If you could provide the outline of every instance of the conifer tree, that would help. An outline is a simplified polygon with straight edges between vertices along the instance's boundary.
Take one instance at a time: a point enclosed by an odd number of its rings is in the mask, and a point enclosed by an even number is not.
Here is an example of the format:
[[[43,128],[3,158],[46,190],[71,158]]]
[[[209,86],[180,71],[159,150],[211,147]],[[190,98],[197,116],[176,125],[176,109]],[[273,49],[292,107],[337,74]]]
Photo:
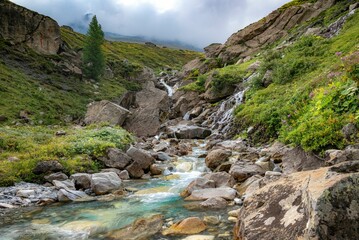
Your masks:
[[[103,72],[105,67],[105,59],[101,47],[104,41],[104,34],[101,28],[101,26],[98,22],[96,16],[94,16],[89,26],[83,50],[83,72],[85,77],[94,79],[98,80],[100,76]]]

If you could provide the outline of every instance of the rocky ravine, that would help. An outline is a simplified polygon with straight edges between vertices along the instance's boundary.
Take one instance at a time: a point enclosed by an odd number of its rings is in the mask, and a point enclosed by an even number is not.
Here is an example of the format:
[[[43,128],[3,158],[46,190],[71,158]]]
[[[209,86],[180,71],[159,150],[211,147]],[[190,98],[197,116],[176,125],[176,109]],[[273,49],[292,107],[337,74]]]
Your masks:
[[[116,103],[103,101],[90,104],[84,123],[109,122],[116,125],[121,125],[143,139],[123,152],[118,149],[108,149],[106,155],[98,159],[107,167],[99,173],[79,173],[67,176],[61,172],[63,168],[57,161],[41,161],[33,170],[33,174],[44,174],[48,183],[44,186],[22,183],[13,187],[1,189],[0,200],[0,208],[12,209],[19,206],[44,205],[58,201],[111,201],[131,193],[134,189],[125,189],[123,183],[129,179],[148,179],[167,176],[170,169],[185,172],[191,168],[190,164],[183,163],[175,164],[171,159],[189,153],[194,142],[180,139],[209,139],[206,147],[209,153],[204,156],[206,165],[212,172],[205,173],[193,181],[181,192],[181,196],[192,204],[185,206],[190,209],[225,209],[229,206],[237,206],[235,210],[228,213],[224,218],[235,224],[233,235],[234,239],[355,239],[359,238],[357,223],[359,219],[359,174],[359,150],[357,146],[351,146],[344,150],[327,150],[325,160],[304,152],[299,148],[290,148],[278,143],[272,145],[255,148],[250,146],[243,140],[224,140],[222,135],[213,134],[212,130],[202,126],[217,109],[211,108],[210,103],[231,95],[235,89],[228,89],[219,95],[214,95],[208,90],[204,96],[198,97],[199,94],[177,91],[171,99],[161,86],[159,81],[150,70],[144,69],[136,80],[142,84],[143,90],[137,93],[127,93],[127,97]],[[257,23],[233,35],[227,42],[225,48],[213,49],[223,58],[233,60],[240,56],[252,53],[259,47],[282,36],[293,23],[311,18],[330,6],[333,1],[319,1],[315,4],[308,4],[272,13],[267,19],[266,28],[261,28]],[[154,216],[150,218],[138,219],[128,228],[110,232],[106,237],[112,239],[125,239],[131,235],[138,239],[148,238],[162,231],[163,236],[199,234],[207,229],[206,224],[219,225],[218,219],[202,219],[191,217],[175,223],[170,219],[164,229],[162,216]],[[172,86],[178,83],[181,77],[163,74],[167,83]],[[197,60],[185,66],[190,70],[194,65],[205,72],[207,66]],[[27,43],[36,49],[50,53],[58,47],[55,42],[54,47],[42,49],[42,45]],[[215,237],[227,239],[231,238],[231,234],[227,232],[224,236],[219,234]],[[271,34],[272,39],[262,39],[267,34]],[[253,47],[241,46],[243,41],[248,45],[253,44]],[[4,0],[0,2],[5,7],[8,2]],[[217,121],[214,117],[212,124],[213,128]],[[213,239],[214,235],[206,238],[201,239]],[[21,18],[27,19],[26,13]],[[186,75],[185,68],[181,75]],[[38,20],[40,26],[43,20]]]

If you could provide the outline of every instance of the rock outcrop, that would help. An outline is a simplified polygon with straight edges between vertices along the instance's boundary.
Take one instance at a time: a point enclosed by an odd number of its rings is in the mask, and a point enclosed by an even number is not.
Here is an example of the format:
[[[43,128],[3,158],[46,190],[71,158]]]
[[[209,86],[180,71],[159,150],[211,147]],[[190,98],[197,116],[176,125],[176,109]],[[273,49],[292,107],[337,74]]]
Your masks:
[[[255,23],[254,23],[235,33],[221,46],[215,45],[211,45],[205,48],[207,57],[212,58],[220,57],[225,63],[231,62],[234,63],[239,59],[249,56],[255,53],[263,47],[270,44],[288,34],[288,30],[292,29],[295,25],[300,24],[315,17],[333,5],[336,1],[332,0],[320,0],[314,3],[307,3],[286,8],[281,8],[272,12],[266,17]]]
[[[21,44],[25,44],[37,52],[44,54],[57,54],[62,43],[61,37],[60,28],[56,21],[48,17],[22,7],[6,0],[0,0],[0,37],[14,45]]]
[[[247,197],[240,212],[239,220],[235,229],[235,239],[244,239],[248,240],[255,239],[353,239],[359,239],[359,233],[357,225],[359,218],[359,175],[357,172],[359,169],[358,161],[354,162],[347,162],[328,168],[321,168],[317,170],[294,173],[267,185],[254,192],[251,197]]]
[[[167,118],[169,114],[170,102],[166,92],[155,87],[154,83],[151,81],[149,81],[144,84],[143,90],[136,93],[136,99],[135,104],[136,108],[130,109],[132,113],[131,117],[128,118],[125,123],[124,128],[129,131],[134,133],[138,136],[153,136],[157,134],[158,130],[163,122]]]

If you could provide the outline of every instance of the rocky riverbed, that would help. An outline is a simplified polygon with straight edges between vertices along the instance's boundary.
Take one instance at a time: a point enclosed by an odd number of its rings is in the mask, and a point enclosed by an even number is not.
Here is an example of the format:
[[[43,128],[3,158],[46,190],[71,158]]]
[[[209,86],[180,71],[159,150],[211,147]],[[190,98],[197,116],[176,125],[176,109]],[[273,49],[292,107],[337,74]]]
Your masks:
[[[337,231],[344,237],[349,236],[344,225],[355,227],[358,210],[358,165],[359,148],[351,146],[344,150],[330,150],[326,152],[326,158],[320,158],[313,154],[309,154],[298,148],[291,148],[279,143],[258,148],[250,147],[242,140],[186,140],[149,138],[128,148],[127,152],[122,152],[117,149],[109,149],[106,156],[101,159],[108,168],[94,174],[80,173],[67,176],[60,171],[61,167],[55,162],[40,163],[34,170],[42,172],[51,170],[55,172],[45,176],[47,183],[43,185],[20,183],[12,187],[0,188],[0,211],[1,215],[0,232],[3,239],[144,239],[242,239],[268,238],[282,236],[286,239],[291,239],[296,236],[306,236],[314,231],[320,237],[331,233],[327,231]],[[339,217],[344,224],[334,224]],[[321,230],[324,223],[330,230]],[[313,204],[318,207],[310,208]],[[351,234],[356,234],[355,229]]]

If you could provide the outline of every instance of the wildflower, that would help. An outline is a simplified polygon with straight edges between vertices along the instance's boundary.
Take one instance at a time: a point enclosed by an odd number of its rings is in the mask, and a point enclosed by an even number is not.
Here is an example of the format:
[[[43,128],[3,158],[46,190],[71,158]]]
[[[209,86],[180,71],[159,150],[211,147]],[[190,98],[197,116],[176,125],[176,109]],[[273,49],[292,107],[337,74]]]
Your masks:
[[[337,56],[341,56],[342,54],[342,52],[336,52],[335,55]]]

